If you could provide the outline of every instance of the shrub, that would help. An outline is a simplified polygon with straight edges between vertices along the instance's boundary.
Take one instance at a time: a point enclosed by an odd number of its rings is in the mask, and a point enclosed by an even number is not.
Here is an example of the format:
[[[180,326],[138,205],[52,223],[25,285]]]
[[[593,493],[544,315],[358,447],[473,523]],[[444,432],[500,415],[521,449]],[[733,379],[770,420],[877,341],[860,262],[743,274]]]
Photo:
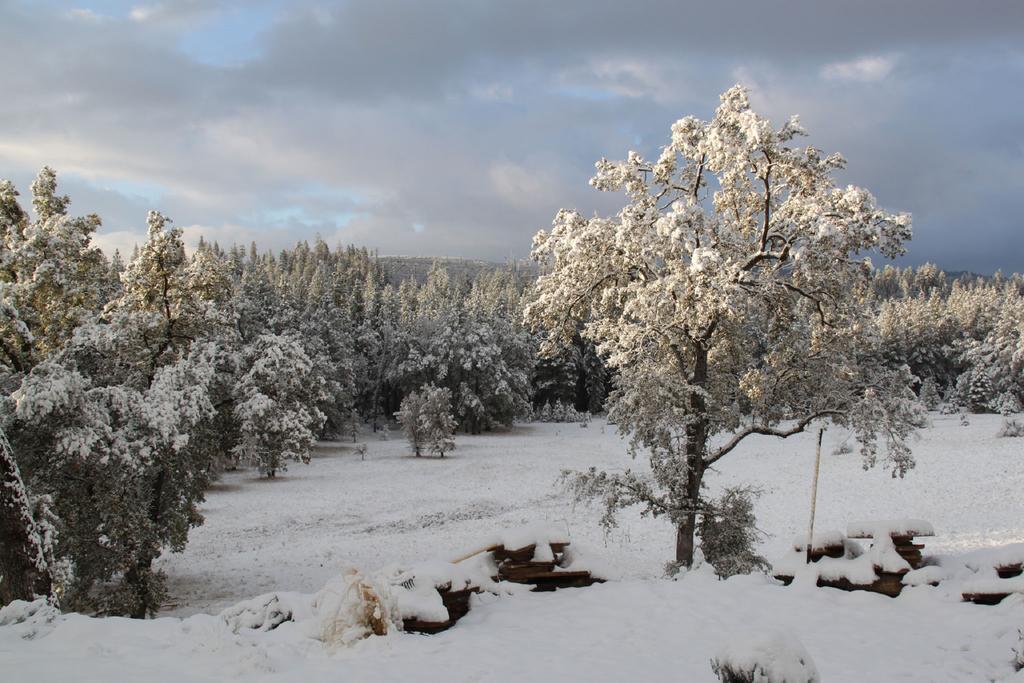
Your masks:
[[[711,667],[721,683],[820,683],[821,679],[812,660],[801,642],[787,633],[779,632],[757,635],[733,641],[711,660]]]
[[[999,437],[1024,437],[1024,423],[1014,418],[1004,418],[1001,428],[997,435]]]
[[[759,492],[751,487],[734,487],[725,490],[720,498],[709,503],[702,517],[698,530],[701,540],[701,547],[705,560],[713,566],[717,574],[723,578],[738,574],[744,574],[756,571],[768,571],[770,565],[765,558],[755,552],[756,543],[766,536],[756,526],[753,503]]]

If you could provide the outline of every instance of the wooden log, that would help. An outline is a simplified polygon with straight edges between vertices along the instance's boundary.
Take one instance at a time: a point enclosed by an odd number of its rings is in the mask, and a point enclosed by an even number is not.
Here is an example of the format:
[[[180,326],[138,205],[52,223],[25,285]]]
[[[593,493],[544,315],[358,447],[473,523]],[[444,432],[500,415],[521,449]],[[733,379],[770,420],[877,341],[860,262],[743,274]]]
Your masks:
[[[1021,575],[1024,571],[1024,563],[1018,563],[1014,564],[1001,565],[994,568],[1000,578],[1012,578]]]
[[[892,597],[898,597],[903,589],[902,577],[905,572],[880,572],[876,571],[878,578],[870,584],[856,584],[844,578],[836,579],[827,579],[819,577],[817,583],[818,587],[830,587],[848,591],[854,591],[861,590],[878,593]]]
[[[971,602],[975,604],[984,605],[994,605],[998,604],[1012,593],[963,593],[962,596],[963,601]]]
[[[409,619],[403,619],[403,630],[407,632],[430,634],[438,633],[448,629],[453,625],[453,621],[433,622],[411,618]]]

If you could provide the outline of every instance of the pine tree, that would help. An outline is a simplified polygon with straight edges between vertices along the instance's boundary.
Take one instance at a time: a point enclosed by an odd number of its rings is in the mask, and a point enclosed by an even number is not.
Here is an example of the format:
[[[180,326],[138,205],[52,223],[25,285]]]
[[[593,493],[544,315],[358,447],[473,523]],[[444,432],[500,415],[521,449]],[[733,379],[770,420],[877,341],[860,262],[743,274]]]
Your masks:
[[[412,391],[402,400],[400,408],[394,415],[402,427],[410,446],[416,457],[420,457],[422,449],[426,443],[427,436],[421,416],[423,410],[424,400],[419,392]]]
[[[941,397],[934,379],[927,377],[922,381],[919,397],[921,401],[928,410],[937,410],[941,403]]]
[[[50,567],[52,551],[48,552],[34,515],[29,497],[12,450],[4,432],[0,429],[0,589],[0,605],[5,605],[14,600],[32,601],[36,596],[50,596],[52,592],[52,579]]]
[[[419,420],[424,442],[428,449],[443,458],[446,451],[451,451],[456,447],[453,437],[457,422],[452,414],[451,393],[447,388],[430,386],[421,387],[420,394],[422,402],[419,414]]]
[[[972,413],[984,413],[991,412],[990,402],[993,396],[993,387],[991,379],[985,369],[977,368],[970,371],[969,376],[967,390],[967,406]]]
[[[292,336],[262,335],[245,349],[246,370],[236,387],[235,416],[239,423],[240,441],[233,451],[239,458],[250,461],[269,478],[274,478],[278,472],[286,469],[288,461],[308,463],[312,446],[325,419],[324,415],[317,407],[325,398],[324,380],[315,371],[312,361],[305,352],[300,341]]]

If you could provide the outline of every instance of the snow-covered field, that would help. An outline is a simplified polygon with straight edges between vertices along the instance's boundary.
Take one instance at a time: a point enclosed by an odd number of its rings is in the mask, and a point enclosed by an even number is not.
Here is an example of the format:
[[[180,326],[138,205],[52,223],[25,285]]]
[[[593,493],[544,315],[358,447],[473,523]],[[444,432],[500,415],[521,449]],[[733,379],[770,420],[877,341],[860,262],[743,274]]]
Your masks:
[[[232,677],[362,681],[381,680],[507,681],[518,680],[714,680],[708,661],[723,644],[753,632],[782,629],[797,635],[813,658],[824,681],[984,681],[1012,677],[1011,650],[1024,623],[1024,598],[1015,595],[994,608],[963,604],[953,591],[926,587],[908,588],[900,598],[802,587],[783,588],[762,577],[739,577],[723,582],[698,571],[675,583],[659,578],[673,546],[673,533],[666,522],[624,514],[619,529],[606,536],[597,524],[598,511],[567,500],[555,482],[562,468],[644,466],[630,461],[614,428],[596,420],[586,429],[573,424],[532,424],[501,434],[457,437],[458,450],[445,460],[409,457],[403,440],[381,441],[368,434],[365,461],[347,444],[322,444],[310,466],[294,465],[276,480],[259,480],[251,470],[226,474],[206,500],[206,525],[193,531],[187,551],[160,560],[170,579],[171,598],[164,613],[173,617],[144,623],[70,616],[40,627],[40,637],[22,641],[20,627],[0,627],[0,671],[19,671],[32,680],[114,680],[127,676],[142,680],[219,680]],[[315,592],[349,564],[372,570],[386,564],[455,557],[503,528],[542,522],[554,524],[608,567],[617,580],[587,589],[481,599],[454,629],[436,636],[401,635],[371,639],[329,655],[302,623],[286,624],[268,633],[232,633],[214,613],[245,598],[272,591]],[[973,415],[967,427],[958,418],[933,414],[934,424],[913,447],[919,465],[902,481],[882,470],[862,471],[858,454],[832,454],[846,435],[836,429],[827,433],[819,488],[817,529],[845,529],[848,521],[910,517],[930,520],[937,535],[926,540],[925,554],[954,553],[1024,540],[1024,439],[995,439],[1000,417]],[[753,438],[723,460],[709,478],[710,489],[747,482],[764,488],[757,505],[759,527],[771,535],[761,549],[771,559],[782,554],[795,534],[806,530],[814,452],[811,435],[787,439]]]

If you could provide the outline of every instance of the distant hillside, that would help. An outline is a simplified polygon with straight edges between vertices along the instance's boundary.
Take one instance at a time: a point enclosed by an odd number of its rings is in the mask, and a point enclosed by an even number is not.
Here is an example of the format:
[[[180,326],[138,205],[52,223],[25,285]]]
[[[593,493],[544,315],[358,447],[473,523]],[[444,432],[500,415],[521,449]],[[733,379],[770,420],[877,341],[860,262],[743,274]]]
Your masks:
[[[428,273],[436,262],[445,268],[453,279],[462,279],[473,280],[479,273],[487,271],[513,269],[517,272],[531,277],[536,274],[536,265],[531,262],[498,263],[479,260],[445,257],[413,256],[379,256],[378,260],[389,274],[390,281],[395,285],[412,277],[418,283],[424,282]]]

